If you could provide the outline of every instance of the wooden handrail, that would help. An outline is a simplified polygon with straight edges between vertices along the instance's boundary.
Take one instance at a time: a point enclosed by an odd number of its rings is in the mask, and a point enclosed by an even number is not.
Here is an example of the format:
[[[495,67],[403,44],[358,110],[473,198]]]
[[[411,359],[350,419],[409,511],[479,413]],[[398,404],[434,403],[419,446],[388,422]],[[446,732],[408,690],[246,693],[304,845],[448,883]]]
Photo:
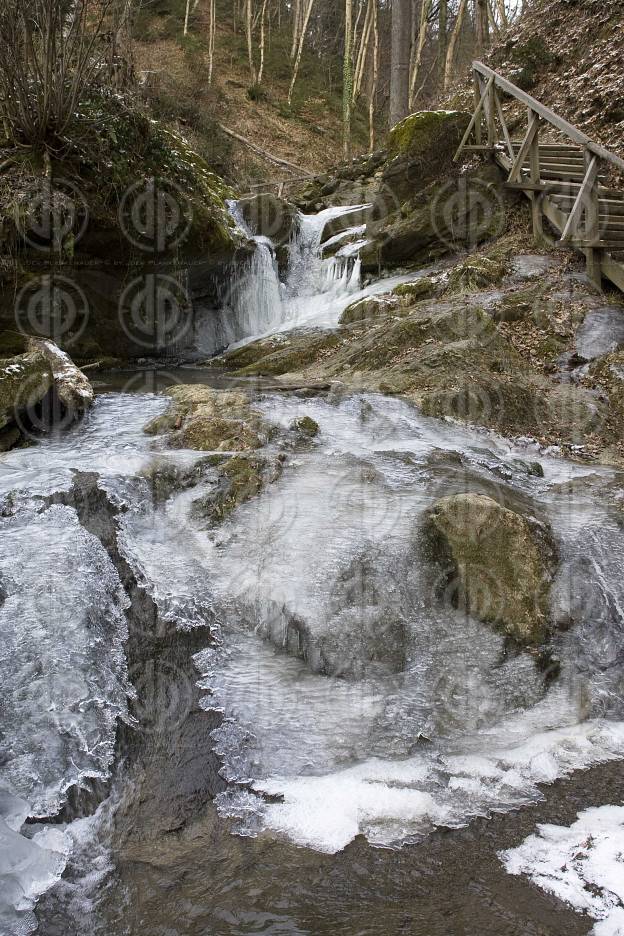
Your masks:
[[[476,60],[472,64],[473,70],[488,80],[493,80],[494,86],[523,103],[547,122],[563,133],[576,143],[585,148],[601,159],[611,163],[620,169],[624,171],[624,160],[593,141],[584,133],[531,96],[481,62]]]

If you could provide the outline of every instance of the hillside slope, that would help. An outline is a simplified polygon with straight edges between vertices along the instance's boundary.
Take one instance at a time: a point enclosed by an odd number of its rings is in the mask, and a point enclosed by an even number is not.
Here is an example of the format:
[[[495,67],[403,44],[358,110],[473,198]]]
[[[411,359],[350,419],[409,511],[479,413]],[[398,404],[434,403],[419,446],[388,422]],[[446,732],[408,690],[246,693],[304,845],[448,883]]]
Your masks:
[[[234,30],[231,15],[218,14],[212,85],[208,79],[208,38],[209,24],[206,0],[200,0],[190,22],[188,36],[183,36],[184,0],[158,0],[147,8],[135,25],[135,69],[148,101],[158,117],[178,126],[217,172],[240,188],[259,180],[286,178],[294,173],[261,157],[251,149],[231,139],[220,128],[224,126],[253,142],[256,146],[309,172],[323,171],[336,162],[342,131],[342,91],[339,61],[331,62],[329,68],[310,53],[304,52],[291,107],[287,102],[291,72],[289,28],[267,34],[264,76],[261,87],[251,85],[245,38],[240,29]],[[353,128],[355,152],[364,152],[368,145],[367,115],[356,109]]]
[[[620,0],[534,0],[519,20],[494,46],[485,59],[488,64],[596,140],[619,155],[624,157],[624,3]],[[463,93],[456,94],[455,99],[462,98],[468,104],[468,81],[462,76]]]

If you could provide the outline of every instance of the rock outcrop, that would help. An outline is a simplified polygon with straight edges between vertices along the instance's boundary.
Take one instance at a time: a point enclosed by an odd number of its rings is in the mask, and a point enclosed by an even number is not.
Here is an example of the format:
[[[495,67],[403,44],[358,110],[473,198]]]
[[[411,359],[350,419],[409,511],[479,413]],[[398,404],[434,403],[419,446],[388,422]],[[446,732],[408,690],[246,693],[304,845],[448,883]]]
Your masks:
[[[26,436],[51,429],[59,419],[65,426],[86,411],[93,401],[93,390],[88,379],[52,341],[25,336],[15,332],[3,332],[0,336],[0,452],[12,448]],[[49,406],[43,406],[45,400],[50,402]]]
[[[445,592],[458,607],[501,630],[505,635],[522,645],[538,645],[548,638],[550,630],[550,590],[557,562],[557,551],[551,532],[545,524],[504,507],[487,495],[459,494],[441,498],[427,514],[425,522],[425,539],[428,556],[441,566],[445,574]]]

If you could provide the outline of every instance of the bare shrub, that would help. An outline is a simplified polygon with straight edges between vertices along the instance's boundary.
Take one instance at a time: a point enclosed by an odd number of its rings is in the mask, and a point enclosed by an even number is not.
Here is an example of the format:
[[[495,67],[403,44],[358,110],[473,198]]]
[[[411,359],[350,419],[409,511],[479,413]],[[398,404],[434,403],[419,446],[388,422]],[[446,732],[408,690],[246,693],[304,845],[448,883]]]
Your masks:
[[[0,115],[6,136],[11,143],[35,146],[61,139],[83,96],[107,61],[106,36],[110,34],[110,19],[117,5],[116,0],[2,0],[0,11]]]

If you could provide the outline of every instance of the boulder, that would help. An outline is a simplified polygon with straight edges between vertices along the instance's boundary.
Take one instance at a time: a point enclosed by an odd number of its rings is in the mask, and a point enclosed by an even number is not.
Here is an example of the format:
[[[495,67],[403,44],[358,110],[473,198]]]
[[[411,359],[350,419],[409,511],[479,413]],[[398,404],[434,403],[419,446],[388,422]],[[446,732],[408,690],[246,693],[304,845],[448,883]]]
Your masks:
[[[355,323],[370,319],[377,319],[395,313],[399,308],[401,304],[398,297],[381,295],[368,297],[357,301],[348,306],[340,316],[339,323],[343,325]]]
[[[505,209],[500,187],[500,173],[494,165],[484,165],[462,176],[462,192],[452,180],[430,182],[428,185],[414,184],[409,194],[411,199],[398,206],[395,195],[382,187],[370,213],[367,228],[368,243],[361,248],[360,255],[363,272],[375,272],[381,267],[390,268],[410,262],[422,265],[438,258],[449,252],[472,248],[503,231],[505,220]],[[475,198],[467,197],[466,193],[474,189]]]
[[[585,362],[591,361],[612,353],[624,347],[624,308],[617,306],[597,309],[588,313],[577,332],[575,341],[577,358]]]
[[[454,156],[470,120],[470,114],[454,111],[422,111],[408,116],[391,130],[388,139],[388,158],[382,173],[382,186],[391,193],[397,204],[405,201],[431,181],[442,177],[452,166]]]
[[[44,354],[39,351],[29,351],[10,358],[0,360],[0,429],[4,429],[20,419],[21,415],[33,409],[41,402],[53,385],[53,374],[48,360]]]
[[[503,506],[489,496],[473,494],[459,494],[442,498],[428,512],[425,519],[425,540],[429,556],[443,567],[445,574],[445,589],[457,606],[486,623],[494,625],[507,636],[522,645],[536,645],[545,641],[551,630],[550,593],[557,562],[557,550],[550,529],[543,523]]]
[[[49,363],[53,375],[55,391],[58,399],[67,412],[78,415],[84,412],[92,405],[94,398],[93,387],[88,379],[65,352],[61,351],[55,343],[48,339],[36,338],[28,338],[28,346],[30,350],[41,353]]]
[[[238,200],[238,207],[246,224],[253,234],[269,238],[277,246],[287,243],[290,239],[296,227],[297,219],[297,210],[294,205],[270,193],[263,193]]]
[[[198,451],[215,452],[238,452],[255,450],[262,446],[270,433],[260,416],[251,408],[248,394],[238,391],[221,391],[202,385],[180,385],[168,389],[167,393],[172,399],[172,404],[164,414],[147,424],[144,430],[148,435],[166,435],[168,445],[173,448],[186,448]]]

